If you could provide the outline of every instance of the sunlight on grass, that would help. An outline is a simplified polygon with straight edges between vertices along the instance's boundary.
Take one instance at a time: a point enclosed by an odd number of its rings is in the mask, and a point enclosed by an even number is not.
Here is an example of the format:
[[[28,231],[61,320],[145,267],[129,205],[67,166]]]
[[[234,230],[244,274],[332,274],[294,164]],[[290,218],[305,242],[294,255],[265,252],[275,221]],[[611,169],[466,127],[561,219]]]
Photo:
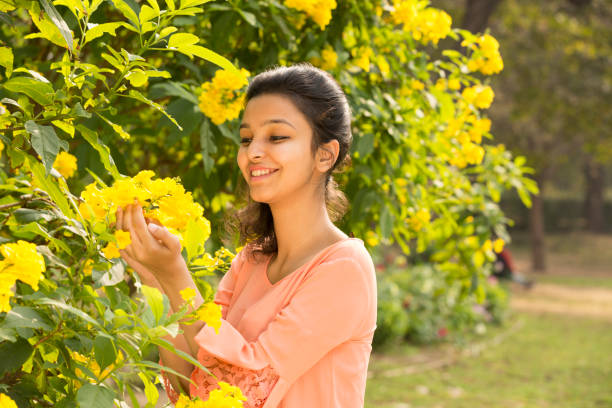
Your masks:
[[[608,352],[612,346],[612,331],[608,322],[592,319],[567,317],[555,315],[539,315],[519,314],[522,324],[518,330],[509,335],[499,345],[487,347],[480,356],[462,359],[453,365],[416,374],[384,378],[383,372],[392,369],[389,357],[397,359],[395,368],[403,366],[402,348],[408,347],[413,359],[415,355],[414,346],[399,346],[386,352],[383,356],[373,355],[370,366],[375,375],[369,379],[366,394],[366,408],[456,408],[493,407],[554,408],[612,407],[612,354]]]

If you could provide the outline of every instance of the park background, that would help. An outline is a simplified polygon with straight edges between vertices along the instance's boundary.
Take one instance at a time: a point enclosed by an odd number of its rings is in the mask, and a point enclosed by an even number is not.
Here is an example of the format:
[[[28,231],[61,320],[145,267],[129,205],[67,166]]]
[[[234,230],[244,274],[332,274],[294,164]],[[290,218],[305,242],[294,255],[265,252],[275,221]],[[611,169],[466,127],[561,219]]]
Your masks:
[[[8,357],[0,367],[0,389],[20,405],[112,406],[115,399],[135,405],[163,405],[164,393],[157,391],[156,345],[170,347],[161,337],[176,330],[177,317],[164,317],[168,303],[157,293],[141,288],[112,250],[123,243],[112,228],[114,208],[133,195],[145,201],[156,188],[178,198],[149,211],[183,237],[188,261],[209,299],[236,248],[236,240],[224,240],[223,219],[240,202],[238,172],[234,162],[242,92],[249,77],[272,65],[308,61],[330,72],[347,92],[355,118],[351,168],[336,177],[352,204],[339,226],[364,240],[376,260],[379,288],[379,318],[366,395],[366,406],[397,407],[574,407],[611,406],[612,400],[610,360],[612,287],[612,191],[606,177],[612,169],[610,41],[612,7],[604,0],[544,2],[514,1],[344,1],[166,1],[8,1],[0,3],[0,124],[2,180],[0,245],[26,240],[36,247],[4,247],[1,284],[0,349]],[[535,284],[530,289],[490,278],[496,255],[509,247],[518,271]],[[173,180],[154,185],[150,177],[177,177],[193,196],[184,194]],[[181,224],[173,207],[193,218]],[[155,172],[117,182],[144,169]],[[19,268],[40,269],[38,277]]]

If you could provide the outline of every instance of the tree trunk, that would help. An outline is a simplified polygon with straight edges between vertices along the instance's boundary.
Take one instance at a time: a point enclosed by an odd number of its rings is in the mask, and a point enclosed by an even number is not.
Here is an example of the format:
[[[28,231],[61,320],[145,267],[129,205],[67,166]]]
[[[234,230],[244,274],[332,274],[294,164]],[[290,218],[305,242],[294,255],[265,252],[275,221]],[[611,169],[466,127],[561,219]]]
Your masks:
[[[468,30],[473,33],[483,32],[488,25],[488,20],[495,9],[502,0],[466,0],[465,11],[461,27]]]
[[[532,251],[532,270],[536,272],[544,272],[546,268],[545,231],[544,224],[543,199],[544,181],[545,177],[542,172],[535,177],[540,191],[537,195],[532,195],[532,206],[529,212],[529,221],[530,239]]]
[[[590,157],[586,159],[584,166],[585,186],[584,214],[586,219],[587,230],[591,232],[600,233],[605,231],[604,202],[604,189],[605,185],[604,178],[604,169],[603,165],[593,160]]]

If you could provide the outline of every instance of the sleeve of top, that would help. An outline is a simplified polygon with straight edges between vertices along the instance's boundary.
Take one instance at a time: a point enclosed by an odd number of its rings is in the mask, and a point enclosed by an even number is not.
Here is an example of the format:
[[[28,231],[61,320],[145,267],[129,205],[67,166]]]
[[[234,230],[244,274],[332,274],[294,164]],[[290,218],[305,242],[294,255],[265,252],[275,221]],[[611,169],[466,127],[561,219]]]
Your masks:
[[[371,306],[372,298],[371,279],[353,258],[339,258],[319,265],[312,270],[310,276],[295,293],[288,305],[283,308],[254,342],[249,342],[227,321],[223,319],[218,335],[210,326],[204,326],[195,339],[201,348],[199,355],[207,355],[234,366],[250,370],[260,370],[271,368],[278,377],[278,382],[272,391],[265,407],[274,406],[280,401],[291,384],[336,346],[351,338],[363,323],[363,318]]]
[[[218,286],[214,299],[215,303],[221,306],[222,318],[226,319],[227,312],[233,293],[235,282],[235,272],[239,267],[238,263],[242,262],[241,258],[241,254],[237,254],[237,255],[232,262],[231,267],[221,279]],[[169,399],[175,405],[179,397],[179,394],[170,383],[169,379],[163,370],[161,373],[163,384]],[[163,365],[161,358],[158,364]]]

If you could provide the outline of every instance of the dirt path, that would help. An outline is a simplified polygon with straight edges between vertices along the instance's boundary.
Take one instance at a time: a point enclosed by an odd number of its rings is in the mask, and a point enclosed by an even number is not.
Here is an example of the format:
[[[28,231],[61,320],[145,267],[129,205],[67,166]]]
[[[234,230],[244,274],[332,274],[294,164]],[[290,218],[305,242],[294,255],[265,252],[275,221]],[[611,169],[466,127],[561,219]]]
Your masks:
[[[545,283],[536,283],[532,289],[528,290],[517,289],[513,291],[511,302],[511,308],[518,311],[537,312],[545,312],[576,316],[581,316],[599,318],[612,321],[612,290],[608,289],[592,288],[578,288]]]

